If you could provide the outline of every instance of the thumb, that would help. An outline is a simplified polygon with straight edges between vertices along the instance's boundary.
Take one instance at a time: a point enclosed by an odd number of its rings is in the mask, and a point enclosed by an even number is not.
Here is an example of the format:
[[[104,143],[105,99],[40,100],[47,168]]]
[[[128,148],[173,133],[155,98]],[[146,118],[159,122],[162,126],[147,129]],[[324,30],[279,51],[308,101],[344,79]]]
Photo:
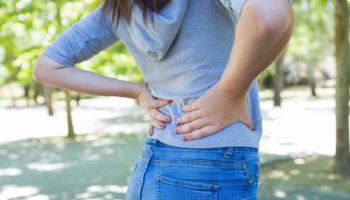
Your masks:
[[[156,108],[164,106],[172,102],[172,100],[160,99],[153,99],[150,103],[150,107],[152,108]]]

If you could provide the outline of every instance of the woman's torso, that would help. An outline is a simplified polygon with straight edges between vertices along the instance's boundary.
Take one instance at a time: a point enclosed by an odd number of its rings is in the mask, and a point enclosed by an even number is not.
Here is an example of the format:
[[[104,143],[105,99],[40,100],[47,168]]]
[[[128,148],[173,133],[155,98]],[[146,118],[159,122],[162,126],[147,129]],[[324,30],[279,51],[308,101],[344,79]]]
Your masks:
[[[155,128],[153,138],[174,146],[193,148],[205,148],[229,146],[235,146],[258,147],[262,131],[257,81],[254,81],[247,94],[250,116],[257,130],[252,131],[240,122],[232,123],[217,133],[202,139],[185,142],[181,140],[181,136],[175,133],[175,120],[183,114],[181,110],[182,106],[191,102],[202,95],[220,79],[228,61],[234,39],[236,20],[233,16],[229,14],[219,0],[174,0],[160,12],[153,17],[154,25],[147,24],[147,28],[142,22],[140,12],[136,8],[132,24],[120,23],[116,33],[117,37],[123,42],[134,57],[142,72],[152,94],[159,98],[172,99],[173,103],[158,109],[172,118],[172,122],[166,125],[165,129]]]
[[[88,59],[119,40],[123,42],[135,59],[144,76],[144,80],[148,85],[151,92],[155,97],[169,99],[173,99],[172,103],[158,109],[172,118],[172,122],[167,124],[164,129],[155,128],[152,138],[157,139],[169,145],[191,148],[206,148],[231,146],[258,147],[262,132],[261,116],[259,102],[257,81],[255,80],[247,93],[249,114],[257,130],[252,131],[240,122],[233,122],[217,133],[201,139],[186,141],[182,141],[181,134],[175,134],[175,120],[185,113],[181,112],[183,106],[192,102],[202,95],[219,80],[227,64],[231,51],[237,19],[246,0],[173,0],[158,13],[154,13],[152,23],[145,25],[142,13],[137,6],[133,7],[132,23],[128,24],[121,20],[116,29],[109,17],[107,23],[101,23],[101,9],[99,8],[74,24],[57,37],[56,41],[47,48],[44,54],[64,66],[73,67],[78,63]]]

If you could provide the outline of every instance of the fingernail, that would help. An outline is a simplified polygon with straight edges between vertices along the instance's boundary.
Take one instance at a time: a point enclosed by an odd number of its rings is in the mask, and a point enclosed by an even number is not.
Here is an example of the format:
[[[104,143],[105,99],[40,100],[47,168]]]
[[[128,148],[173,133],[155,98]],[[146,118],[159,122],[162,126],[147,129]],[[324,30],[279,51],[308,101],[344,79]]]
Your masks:
[[[253,126],[252,131],[255,131],[256,130],[255,126]]]
[[[162,129],[165,127],[162,123],[160,126],[161,130]]]
[[[168,100],[167,99],[168,103],[170,103],[174,100]]]
[[[177,130],[176,128],[175,131],[178,135],[179,131],[178,128]]]
[[[188,140],[187,137],[184,136],[182,139],[183,141],[187,141]]]
[[[179,125],[180,124],[178,120],[176,120],[176,124]]]
[[[171,118],[166,118],[165,121],[170,122],[171,122]]]

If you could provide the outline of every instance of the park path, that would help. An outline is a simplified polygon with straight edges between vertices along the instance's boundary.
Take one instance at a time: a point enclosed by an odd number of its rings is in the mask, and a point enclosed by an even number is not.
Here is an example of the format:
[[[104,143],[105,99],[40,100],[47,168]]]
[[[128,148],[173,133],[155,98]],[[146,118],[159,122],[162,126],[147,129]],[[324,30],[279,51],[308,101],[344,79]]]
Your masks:
[[[300,99],[286,100],[281,108],[274,108],[271,101],[261,101],[261,108],[263,115],[263,137],[260,144],[260,150],[262,153],[278,155],[302,155],[315,154],[334,155],[335,149],[335,131],[334,100],[327,98],[310,100]],[[132,100],[126,98],[112,97],[98,97],[100,98],[85,99],[81,100],[80,106],[73,105],[73,119],[76,133],[107,133],[111,134],[120,132],[144,134],[148,127],[146,112]],[[51,137],[58,136],[64,136],[66,132],[66,118],[63,101],[54,103],[55,116],[48,117],[45,106],[22,107],[12,108],[0,107],[0,144],[31,138]]]
[[[96,197],[103,194],[103,199],[122,199],[127,189],[126,181],[131,172],[131,168],[142,145],[142,137],[131,137],[127,136],[121,139],[112,134],[125,133],[132,133],[145,134],[148,125],[147,116],[144,110],[132,100],[124,98],[110,97],[100,97],[91,99],[83,99],[78,107],[73,104],[73,115],[75,131],[81,134],[90,133],[85,142],[69,143],[65,144],[59,141],[39,140],[26,140],[31,138],[58,137],[65,136],[66,130],[66,119],[64,107],[64,102],[56,102],[54,106],[55,116],[48,117],[45,106],[38,106],[28,107],[22,106],[6,108],[4,102],[0,102],[0,155],[8,155],[0,157],[0,184],[5,186],[0,191],[0,197],[16,197],[20,195],[33,196],[33,199],[59,199],[69,191],[72,198]],[[300,168],[307,160],[306,155],[334,155],[335,145],[335,130],[334,101],[329,98],[312,99],[300,98],[287,99],[281,108],[274,108],[271,101],[266,101],[262,94],[261,108],[263,116],[263,137],[260,144],[261,160],[264,166],[277,162],[282,165],[299,165],[295,168]],[[313,199],[349,199],[349,194],[327,190],[323,187],[300,187],[289,181],[276,181],[275,177],[269,179],[270,175],[265,173],[262,177],[262,199]],[[57,181],[63,176],[71,178],[58,181],[59,188],[54,184],[47,184],[47,180]],[[94,169],[106,169],[101,171],[96,175]],[[280,160],[287,160],[292,162],[279,163]],[[281,169],[273,173],[281,174]],[[299,159],[289,160],[296,157],[304,157]],[[114,170],[116,166],[121,166],[118,170]],[[38,182],[32,182],[33,176]],[[286,175],[290,170],[286,167]],[[112,137],[105,135],[111,133]],[[273,170],[275,165],[271,165]],[[271,180],[276,182],[271,184]]]

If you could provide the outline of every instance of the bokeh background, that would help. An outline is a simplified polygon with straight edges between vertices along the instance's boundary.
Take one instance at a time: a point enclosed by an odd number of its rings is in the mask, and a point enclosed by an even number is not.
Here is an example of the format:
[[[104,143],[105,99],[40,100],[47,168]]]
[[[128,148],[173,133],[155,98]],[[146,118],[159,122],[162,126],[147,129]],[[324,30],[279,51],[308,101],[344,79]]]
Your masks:
[[[0,200],[17,199],[43,200],[52,199],[123,199],[133,167],[146,137],[149,119],[144,109],[133,100],[127,98],[95,96],[45,86],[34,81],[32,75],[34,62],[49,44],[65,29],[98,6],[102,2],[95,0],[0,0]],[[350,59],[349,44],[349,0],[295,0],[293,5],[296,15],[296,27],[292,38],[287,48],[273,64],[259,76],[261,107],[263,114],[264,133],[260,146],[262,166],[259,195],[260,199],[350,199],[349,102]],[[137,82],[143,81],[143,77],[132,57],[122,43],[118,43],[91,59],[75,66],[114,78]]]

